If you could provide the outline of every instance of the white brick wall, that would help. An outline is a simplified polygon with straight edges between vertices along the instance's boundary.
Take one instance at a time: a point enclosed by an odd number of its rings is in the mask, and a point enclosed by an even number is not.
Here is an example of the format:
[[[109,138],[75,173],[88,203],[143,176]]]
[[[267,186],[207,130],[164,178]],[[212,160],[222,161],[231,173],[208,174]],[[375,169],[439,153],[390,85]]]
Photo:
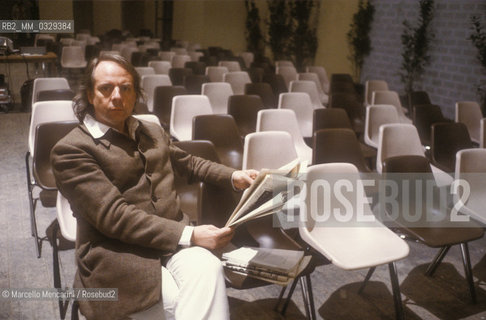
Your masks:
[[[436,0],[433,23],[431,25],[435,37],[430,50],[431,62],[426,71],[421,82],[416,82],[416,89],[421,89],[427,91],[433,103],[440,105],[445,116],[453,119],[455,102],[461,100],[472,100],[479,101],[477,87],[480,81],[486,81],[486,71],[481,66],[476,57],[477,50],[468,39],[471,32],[470,16],[474,14],[486,16],[486,0]],[[362,73],[362,82],[371,79],[382,79],[387,81],[391,89],[403,94],[404,87],[399,78],[402,46],[400,38],[403,30],[402,22],[406,19],[415,25],[418,14],[418,0],[372,0],[376,10],[371,34],[373,51],[366,60]]]

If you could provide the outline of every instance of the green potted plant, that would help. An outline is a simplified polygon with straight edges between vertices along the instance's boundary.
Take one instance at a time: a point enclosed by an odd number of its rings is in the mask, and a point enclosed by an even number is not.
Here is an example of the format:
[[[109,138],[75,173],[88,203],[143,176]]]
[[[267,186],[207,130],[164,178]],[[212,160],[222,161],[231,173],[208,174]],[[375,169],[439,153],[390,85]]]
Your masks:
[[[293,0],[295,1],[289,2],[291,15],[293,20],[293,34],[290,49],[294,58],[296,67],[299,70],[303,71],[304,65],[312,65],[315,57],[318,45],[317,34],[317,21],[319,6],[319,2],[312,0]]]
[[[268,29],[268,44],[273,54],[273,60],[280,60],[289,59],[290,53],[289,51],[292,33],[292,20],[288,8],[287,0],[268,0],[269,17],[266,21]]]
[[[264,54],[264,40],[262,32],[260,26],[260,19],[259,10],[256,5],[254,0],[245,0],[245,7],[247,11],[246,26],[246,30],[245,34],[247,43],[247,50],[254,53],[256,60],[261,59]]]
[[[481,22],[481,17],[475,15],[471,17],[471,26],[472,32],[468,39],[472,41],[473,45],[478,49],[477,57],[479,61],[483,67],[483,74],[486,74],[486,27]],[[481,98],[481,102],[483,115],[486,115],[486,80],[481,80],[478,86],[478,92]]]

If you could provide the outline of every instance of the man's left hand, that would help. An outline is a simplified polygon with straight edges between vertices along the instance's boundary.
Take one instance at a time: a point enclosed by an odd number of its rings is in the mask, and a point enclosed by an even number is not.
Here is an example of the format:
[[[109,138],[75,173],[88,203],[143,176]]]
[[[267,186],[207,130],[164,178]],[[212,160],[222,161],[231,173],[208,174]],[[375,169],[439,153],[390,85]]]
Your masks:
[[[253,182],[253,181],[257,176],[259,172],[257,170],[249,169],[247,170],[239,170],[234,172],[232,177],[232,181],[235,188],[239,190],[242,190],[248,188]]]

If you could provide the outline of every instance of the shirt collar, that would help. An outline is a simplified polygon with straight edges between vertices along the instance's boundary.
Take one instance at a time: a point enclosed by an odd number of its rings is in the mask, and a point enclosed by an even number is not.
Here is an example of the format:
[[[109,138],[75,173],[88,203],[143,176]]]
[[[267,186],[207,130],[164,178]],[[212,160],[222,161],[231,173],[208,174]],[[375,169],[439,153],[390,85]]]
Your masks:
[[[95,139],[99,139],[103,137],[110,129],[117,131],[119,131],[96,120],[94,117],[87,113],[84,118],[83,122],[91,136]],[[139,125],[139,121],[137,121],[134,117],[130,116],[127,120],[127,125],[129,137],[133,140],[135,140],[135,132]]]

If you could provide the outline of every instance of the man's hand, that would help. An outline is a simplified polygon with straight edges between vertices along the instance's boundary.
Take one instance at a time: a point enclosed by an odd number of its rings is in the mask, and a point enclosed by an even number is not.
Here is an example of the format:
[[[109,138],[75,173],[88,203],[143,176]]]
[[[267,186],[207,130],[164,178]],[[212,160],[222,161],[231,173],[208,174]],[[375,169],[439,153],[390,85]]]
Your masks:
[[[226,228],[218,228],[213,225],[202,225],[194,227],[194,228],[190,244],[213,250],[225,247],[230,241],[235,233],[232,228],[224,227]]]
[[[257,170],[249,169],[247,170],[243,170],[235,171],[233,174],[232,178],[233,184],[236,189],[241,190],[248,188],[253,182],[253,181],[257,176],[259,172]]]

